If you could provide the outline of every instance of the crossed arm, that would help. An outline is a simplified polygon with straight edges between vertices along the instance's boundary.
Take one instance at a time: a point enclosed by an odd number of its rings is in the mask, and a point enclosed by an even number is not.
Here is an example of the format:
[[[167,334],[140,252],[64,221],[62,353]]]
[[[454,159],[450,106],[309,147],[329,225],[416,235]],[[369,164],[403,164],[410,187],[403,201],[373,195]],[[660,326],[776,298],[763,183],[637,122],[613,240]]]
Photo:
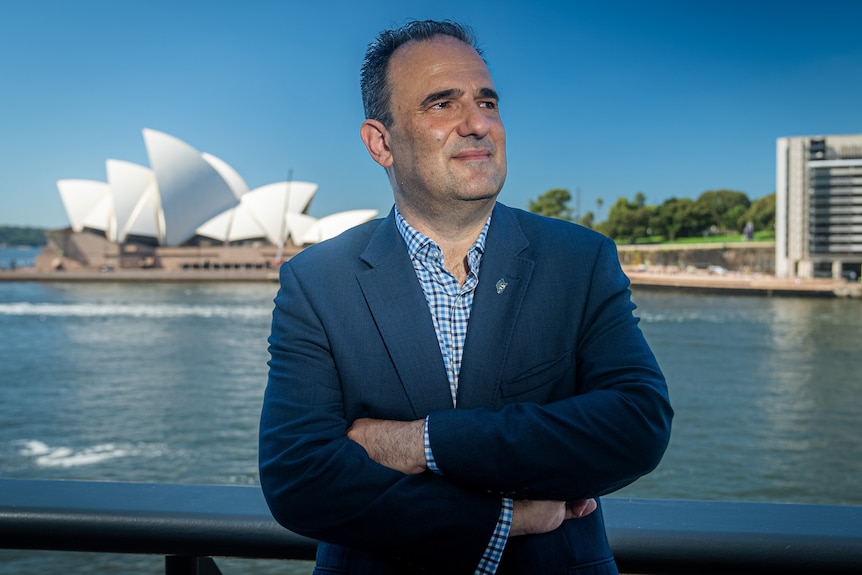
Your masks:
[[[355,421],[348,431],[348,438],[360,444],[366,451],[372,460],[391,469],[407,474],[421,474],[426,468],[426,459],[424,447],[424,420],[417,420],[406,422],[364,418]],[[569,502],[542,500],[514,500],[513,505],[513,513],[510,537],[543,533],[555,530],[566,520],[583,517],[593,512],[598,507],[594,499],[582,499]]]
[[[547,313],[545,298],[525,301],[524,317],[544,317],[545,329],[530,335],[530,349],[557,349],[558,368],[540,375],[547,383],[520,402],[511,398],[501,407],[451,409],[423,406],[417,413],[429,413],[429,430],[436,462],[444,474],[421,473],[425,470],[423,420],[403,422],[356,418],[376,414],[395,419],[407,414],[399,395],[377,393],[374,411],[365,408],[367,369],[356,358],[385,356],[379,340],[362,335],[377,328],[362,314],[349,324],[339,321],[367,302],[368,295],[314,275],[300,282],[292,266],[284,266],[271,339],[270,377],[261,422],[261,484],[274,515],[285,526],[301,534],[353,547],[399,553],[444,556],[472,569],[487,544],[500,513],[500,494],[515,500],[511,535],[552,531],[567,519],[591,513],[593,498],[618,488],[653,468],[665,447],[671,418],[663,379],[645,343],[633,335],[630,308],[619,269],[614,273],[617,289],[589,287],[597,301],[581,325],[569,326],[571,313]],[[548,336],[538,343],[532,340],[544,333],[579,333],[578,358],[560,355],[564,345]],[[381,369],[376,389],[400,390],[400,381],[392,370]],[[578,396],[570,396],[569,383],[582,381]],[[414,521],[432,515],[436,521]],[[331,295],[350,292],[351,298]],[[327,332],[323,325],[340,326]]]

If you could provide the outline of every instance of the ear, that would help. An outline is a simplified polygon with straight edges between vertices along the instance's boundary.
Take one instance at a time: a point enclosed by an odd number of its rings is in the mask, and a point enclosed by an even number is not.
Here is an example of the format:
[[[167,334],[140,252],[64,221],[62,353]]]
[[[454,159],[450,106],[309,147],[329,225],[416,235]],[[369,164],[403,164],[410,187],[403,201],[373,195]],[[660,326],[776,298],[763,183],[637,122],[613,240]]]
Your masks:
[[[388,168],[392,165],[393,161],[391,150],[389,144],[390,133],[386,127],[379,121],[370,119],[366,119],[362,124],[360,130],[360,136],[373,160],[383,167]]]

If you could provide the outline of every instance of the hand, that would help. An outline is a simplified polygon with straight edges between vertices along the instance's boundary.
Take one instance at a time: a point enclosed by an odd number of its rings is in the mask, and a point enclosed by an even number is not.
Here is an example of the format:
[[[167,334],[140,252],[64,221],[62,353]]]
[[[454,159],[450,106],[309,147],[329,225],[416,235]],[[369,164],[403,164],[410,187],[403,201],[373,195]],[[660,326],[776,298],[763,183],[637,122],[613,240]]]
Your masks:
[[[598,506],[596,500],[592,498],[588,499],[583,499],[571,501],[566,503],[566,519],[575,519],[584,517],[594,512]]]
[[[558,529],[564,520],[584,517],[597,509],[597,502],[593,499],[583,499],[567,503],[568,502],[540,500],[517,500],[513,502],[513,513],[510,536],[516,536],[545,533]]]
[[[348,430],[347,437],[361,445],[366,451],[371,459],[380,464],[406,474],[415,474],[422,473],[426,468],[426,463],[424,447],[424,419],[417,420],[408,422],[363,418],[355,421]]]

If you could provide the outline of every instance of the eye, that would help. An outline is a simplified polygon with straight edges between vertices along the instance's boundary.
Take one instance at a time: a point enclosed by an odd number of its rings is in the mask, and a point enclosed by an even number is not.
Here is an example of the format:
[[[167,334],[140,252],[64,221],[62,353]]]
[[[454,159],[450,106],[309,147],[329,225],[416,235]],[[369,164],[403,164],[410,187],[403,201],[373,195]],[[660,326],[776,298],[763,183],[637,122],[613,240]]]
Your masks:
[[[447,101],[439,101],[441,102],[434,103],[431,107],[431,109],[444,109],[449,106],[450,103]]]
[[[497,102],[492,100],[487,100],[489,101],[480,101],[479,104],[480,107],[491,110],[496,110],[498,106]]]

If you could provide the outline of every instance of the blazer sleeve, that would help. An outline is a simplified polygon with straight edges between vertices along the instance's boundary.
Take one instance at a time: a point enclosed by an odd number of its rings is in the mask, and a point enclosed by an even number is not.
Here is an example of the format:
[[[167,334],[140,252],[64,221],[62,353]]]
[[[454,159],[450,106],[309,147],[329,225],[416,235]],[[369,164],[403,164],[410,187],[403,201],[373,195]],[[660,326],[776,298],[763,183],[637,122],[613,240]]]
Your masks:
[[[599,496],[617,490],[652,470],[659,462],[669,442],[672,414],[665,379],[634,318],[628,280],[622,271],[614,245],[606,238],[594,252],[590,267],[571,274],[561,293],[538,288],[535,279],[530,285],[537,301],[523,304],[533,313],[521,313],[519,321],[534,322],[533,331],[550,348],[571,335],[571,348],[562,356],[567,358],[558,369],[541,371],[527,387],[573,390],[553,393],[557,399],[546,403],[527,394],[499,408],[459,409],[433,412],[429,419],[429,431],[434,458],[445,476],[459,482],[497,491],[513,498],[567,500]],[[584,301],[564,309],[555,307],[555,301],[576,298]],[[515,331],[529,332],[525,325]]]
[[[349,367],[337,364],[330,347],[332,331],[340,328],[331,321],[321,321],[322,310],[341,287],[301,278],[289,261],[280,268],[281,287],[275,301],[270,342],[269,377],[261,413],[259,455],[261,487],[272,513],[280,524],[302,535],[369,551],[380,551],[429,565],[444,557],[449,572],[472,573],[490,539],[500,511],[501,496],[449,481],[429,472],[407,476],[372,462],[361,446],[345,437],[348,423],[340,372]],[[374,378],[374,358],[356,357],[348,369],[362,369],[371,384]]]

